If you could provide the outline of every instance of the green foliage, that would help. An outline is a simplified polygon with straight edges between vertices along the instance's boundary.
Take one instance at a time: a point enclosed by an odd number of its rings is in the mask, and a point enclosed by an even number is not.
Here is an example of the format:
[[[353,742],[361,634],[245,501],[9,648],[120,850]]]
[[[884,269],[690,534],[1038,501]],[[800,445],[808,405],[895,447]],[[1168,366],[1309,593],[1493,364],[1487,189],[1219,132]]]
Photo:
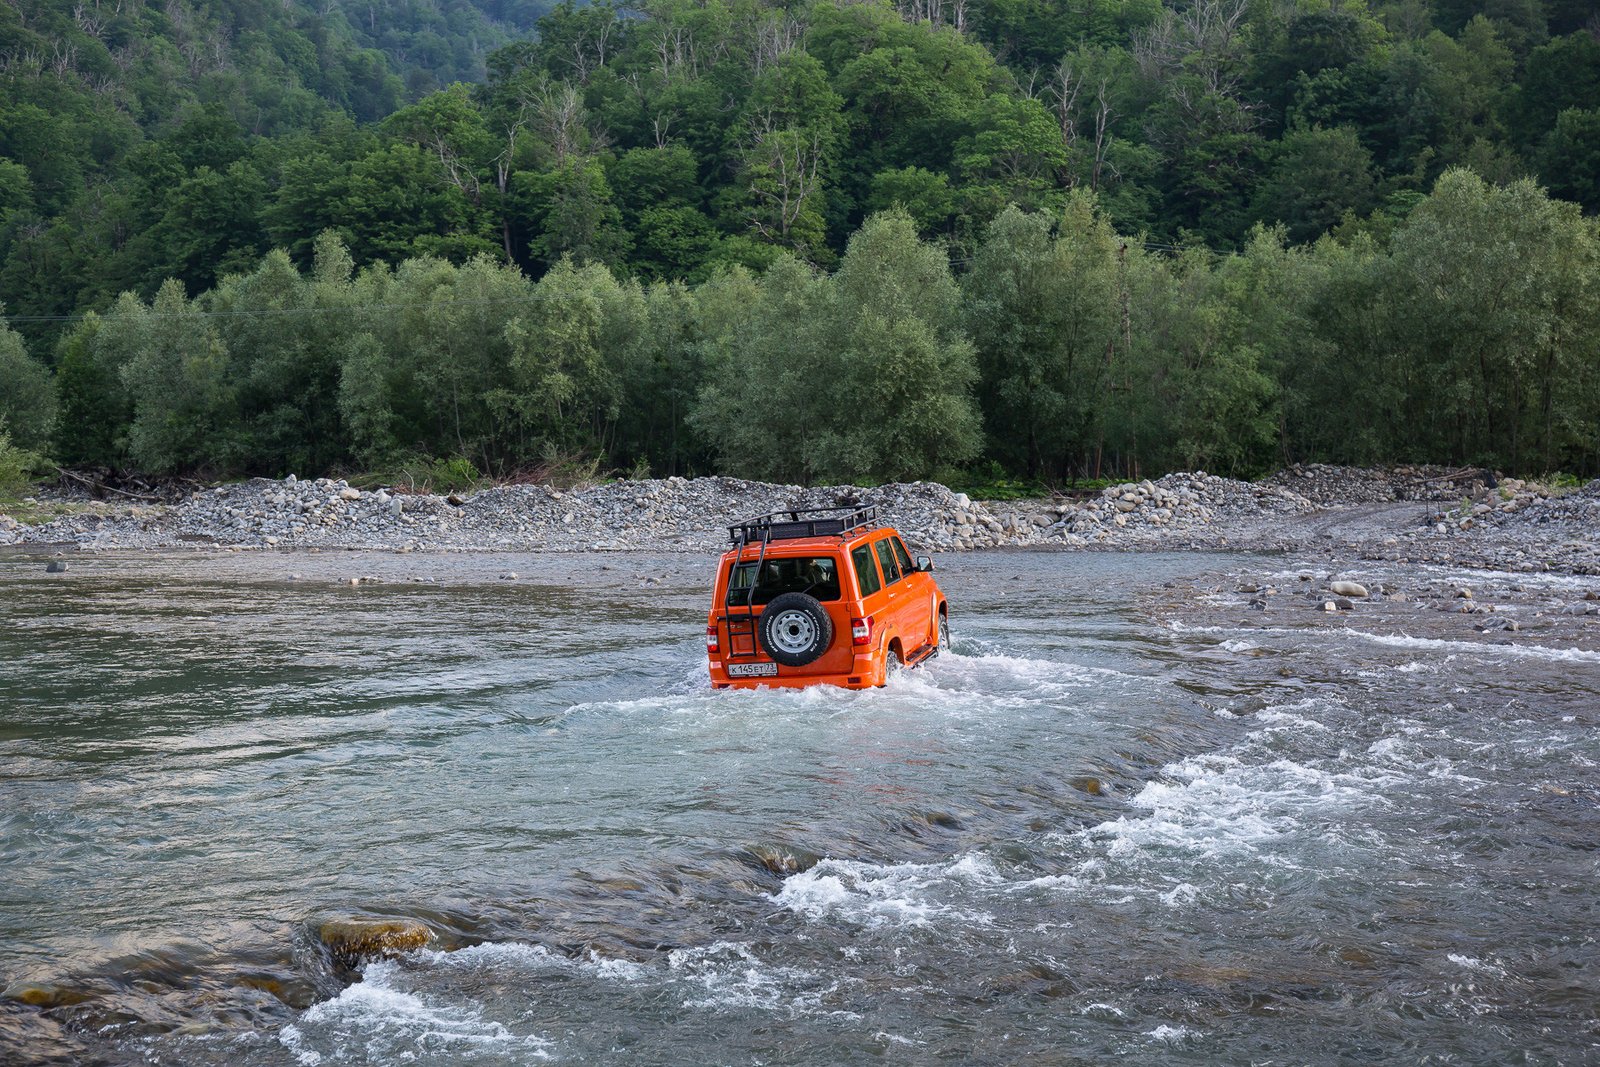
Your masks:
[[[0,317],[0,426],[7,426],[17,448],[40,449],[47,445],[56,421],[58,404],[49,369],[29,356],[22,338]]]
[[[1551,194],[1578,203],[1590,214],[1600,214],[1600,108],[1585,110],[1573,109],[1561,112],[1554,127],[1544,140],[1535,159],[1541,175],[1547,175]]]
[[[420,473],[422,477],[422,488],[435,493],[442,493],[472,489],[481,479],[481,473],[465,457],[455,456],[423,462]]]
[[[64,464],[119,468],[125,465],[127,433],[133,418],[132,401],[120,374],[128,353],[112,343],[100,343],[101,318],[91,313],[59,344],[56,380],[60,415],[53,450]]]
[[[959,470],[954,468],[940,473],[938,479],[954,492],[964,493],[972,499],[988,501],[1009,501],[1033,499],[1049,495],[1049,488],[1043,482],[1007,477],[998,463],[992,461],[978,470]]]
[[[100,341],[132,352],[120,373],[133,402],[134,418],[129,430],[128,451],[133,461],[144,470],[165,474],[192,467],[224,468],[235,462],[233,443],[235,386],[227,374],[226,353],[214,328],[184,294],[180,283],[168,281],[148,308],[126,298],[103,324]]]
[[[1050,218],[1009,208],[992,224],[967,276],[963,306],[966,329],[977,347],[982,401],[994,453],[1011,469],[1025,471],[1029,477],[1064,477],[1083,468],[1100,443],[1099,400],[1121,329],[1125,250],[1089,195],[1077,194],[1070,201],[1055,233]]]
[[[0,499],[18,496],[27,491],[46,465],[38,454],[13,444],[4,419],[0,416]]]
[[[1262,222],[1287,224],[1290,238],[1296,241],[1312,240],[1334,227],[1346,213],[1367,214],[1374,205],[1375,193],[1370,154],[1361,144],[1356,131],[1348,126],[1332,130],[1316,129],[1291,131],[1273,148],[1268,176],[1258,185],[1255,198],[1255,214]]]
[[[359,265],[494,255],[536,278],[567,257],[645,280],[701,282],[736,263],[763,270],[785,249],[816,266],[833,266],[866,215],[896,207],[967,255],[1006,207],[1054,213],[1072,189],[1087,188],[1119,231],[1236,250],[1256,222],[1283,223],[1293,241],[1309,241],[1465,165],[1501,185],[1533,173],[1552,191],[1595,211],[1592,104],[1600,90],[1597,44],[1573,0],[1525,0],[1383,7],[1228,0],[994,0],[981,5],[844,2],[561,4],[525,39],[546,0],[248,5],[81,5],[62,0],[24,0],[7,25],[6,98],[0,105],[0,288],[15,314],[50,317],[106,308],[125,290],[149,299],[168,277],[198,295],[280,246],[305,267],[318,233],[336,230]],[[21,328],[38,351],[50,352],[64,328],[43,320]]]
[[[982,5],[648,0],[635,5],[563,3],[521,40],[544,1],[121,5],[25,0],[0,12],[6,92],[0,100],[0,284],[17,331],[0,333],[0,400],[16,441],[72,462],[278,474],[446,455],[493,474],[571,461],[669,472],[726,469],[796,480],[913,477],[983,459],[1028,479],[1055,480],[1197,464],[1242,474],[1288,459],[1436,459],[1592,470],[1598,461],[1595,266],[1600,46],[1575,0],[1352,4],[1129,0],[993,0]]]
[[[810,484],[817,481],[854,482],[918,478],[971,457],[979,445],[978,419],[968,394],[975,375],[970,346],[957,329],[958,292],[943,254],[917,240],[913,221],[901,213],[872,216],[851,242],[836,276],[828,279],[787,256],[755,283],[738,272],[711,284],[706,383],[689,421],[712,442],[720,467],[734,474]]]

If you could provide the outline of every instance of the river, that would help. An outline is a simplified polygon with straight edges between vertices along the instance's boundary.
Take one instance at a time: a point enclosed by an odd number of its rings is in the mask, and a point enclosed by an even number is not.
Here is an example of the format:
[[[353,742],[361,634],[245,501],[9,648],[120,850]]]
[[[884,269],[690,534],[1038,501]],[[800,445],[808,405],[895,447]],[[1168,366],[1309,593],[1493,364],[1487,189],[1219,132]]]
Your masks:
[[[0,558],[0,1062],[129,1064],[928,1063],[1484,1064],[1600,1062],[1600,653],[1523,634],[1506,644],[1442,633],[1432,618],[1354,630],[1294,611],[1247,619],[1216,594],[1245,572],[1293,582],[1296,560],[1246,556],[992,553],[939,559],[955,630],[952,650],[880,691],[714,692],[707,690],[702,639],[710,560],[676,555],[195,554],[76,557],[63,575],[22,554]],[[435,935],[428,947],[353,967],[324,950],[321,924],[349,916],[419,920]]]

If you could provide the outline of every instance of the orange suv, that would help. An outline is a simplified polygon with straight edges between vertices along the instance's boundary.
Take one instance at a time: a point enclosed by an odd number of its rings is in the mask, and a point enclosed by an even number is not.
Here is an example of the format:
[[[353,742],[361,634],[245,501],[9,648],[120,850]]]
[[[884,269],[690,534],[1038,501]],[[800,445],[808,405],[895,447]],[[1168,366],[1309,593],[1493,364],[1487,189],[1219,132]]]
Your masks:
[[[732,548],[720,558],[706,633],[711,682],[714,688],[831,684],[856,689],[883,685],[892,669],[922,663],[948,644],[947,606],[927,556],[911,558],[896,530],[877,524],[875,505],[779,511],[729,526]]]

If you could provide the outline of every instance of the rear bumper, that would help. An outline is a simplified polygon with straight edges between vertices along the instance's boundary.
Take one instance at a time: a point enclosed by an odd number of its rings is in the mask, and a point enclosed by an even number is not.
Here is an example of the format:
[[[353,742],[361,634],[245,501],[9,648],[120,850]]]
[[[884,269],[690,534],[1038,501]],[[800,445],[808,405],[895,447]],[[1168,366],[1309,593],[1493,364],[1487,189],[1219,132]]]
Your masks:
[[[852,669],[847,672],[808,672],[807,668],[778,666],[779,675],[754,678],[732,678],[727,675],[720,660],[710,661],[710,680],[714,689],[801,688],[820,685],[827,685],[851,689],[873,688],[884,684],[884,653],[870,653],[854,656]]]

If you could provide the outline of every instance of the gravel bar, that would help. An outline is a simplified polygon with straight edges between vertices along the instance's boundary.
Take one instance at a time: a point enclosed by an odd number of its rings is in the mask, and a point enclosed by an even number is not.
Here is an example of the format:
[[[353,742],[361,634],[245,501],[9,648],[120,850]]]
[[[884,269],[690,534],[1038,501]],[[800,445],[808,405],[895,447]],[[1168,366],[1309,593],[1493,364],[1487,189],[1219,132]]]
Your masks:
[[[1254,484],[1195,471],[1112,486],[1093,494],[1001,502],[975,500],[932,482],[894,483],[873,488],[776,485],[723,477],[626,480],[566,489],[545,485],[500,485],[462,496],[358,489],[338,479],[256,479],[201,489],[172,504],[106,500],[67,490],[51,490],[26,501],[22,515],[58,514],[31,524],[0,512],[0,546],[60,552],[172,549],[466,551],[716,551],[727,544],[727,526],[749,516],[784,509],[874,502],[917,552],[955,552],[986,549],[1323,551],[1356,557],[1528,571],[1600,574],[1600,555],[1593,533],[1600,516],[1600,480],[1564,494],[1485,472],[1422,467],[1363,469],[1318,466],[1292,467]]]

